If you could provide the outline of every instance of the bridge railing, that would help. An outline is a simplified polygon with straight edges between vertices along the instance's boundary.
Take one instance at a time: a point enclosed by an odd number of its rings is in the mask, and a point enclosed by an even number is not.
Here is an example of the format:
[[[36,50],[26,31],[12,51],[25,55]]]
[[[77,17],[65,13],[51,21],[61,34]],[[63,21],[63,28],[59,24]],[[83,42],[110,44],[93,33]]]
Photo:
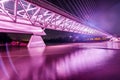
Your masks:
[[[8,21],[12,22],[17,23],[28,25],[30,25],[43,28],[44,29],[51,29],[65,31],[77,33],[91,35],[96,35],[107,36],[109,35],[105,33],[95,29],[91,28],[71,19],[70,18],[59,14],[54,12],[44,8],[31,3],[24,0],[0,0],[0,15],[6,16],[10,18],[9,19],[5,19],[5,20],[1,18],[0,20]]]

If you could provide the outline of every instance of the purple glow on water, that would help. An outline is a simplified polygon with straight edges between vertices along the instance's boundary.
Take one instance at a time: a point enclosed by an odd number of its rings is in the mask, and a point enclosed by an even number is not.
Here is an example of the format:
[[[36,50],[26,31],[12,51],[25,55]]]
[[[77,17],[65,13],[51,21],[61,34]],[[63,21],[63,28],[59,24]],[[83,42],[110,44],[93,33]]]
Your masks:
[[[16,68],[15,67],[10,56],[9,47],[8,49],[8,44],[6,42],[6,51],[9,61],[10,64],[15,73],[17,74]]]
[[[112,57],[113,57],[114,53],[110,52],[100,49],[99,50],[97,49],[90,49],[81,51],[74,52],[76,53],[69,56],[65,57],[65,59],[59,60],[59,61],[56,66],[57,72],[59,76],[65,76],[63,77],[68,76],[69,76],[73,74],[77,74],[79,72],[77,71],[83,72],[87,70],[97,68],[95,67],[103,65],[106,61]],[[108,53],[110,54],[105,54]]]
[[[110,72],[112,68],[114,70],[116,66],[112,65],[111,67],[111,60],[113,60],[114,61],[116,53],[115,50],[104,49],[86,48],[81,48],[78,46],[85,47],[81,44],[79,45],[77,44],[69,44],[65,45],[59,45],[43,47],[31,48],[21,48],[19,47],[7,48],[7,54],[6,51],[6,47],[5,49],[5,53],[3,50],[0,54],[0,68],[1,66],[0,73],[0,79],[7,80],[31,80],[64,80],[70,80],[65,78],[67,78],[71,77],[71,76],[84,74],[89,73],[90,76],[92,76],[91,71],[93,71],[95,75],[99,73],[99,71],[98,69],[106,70],[105,71],[106,74],[110,69]],[[95,44],[88,45],[88,42],[87,44],[83,44],[91,47],[91,45],[95,45],[96,46]],[[107,70],[107,67],[109,67],[111,68]],[[104,72],[101,72],[101,76]],[[103,45],[97,44],[98,45],[102,46]],[[119,64],[116,65],[119,67]],[[88,80],[92,80],[90,79],[85,79]],[[79,80],[78,78],[77,80]]]
[[[2,58],[1,57],[1,52],[0,54],[0,79],[4,79],[2,80],[7,79],[9,79],[10,76],[9,75],[5,65]]]

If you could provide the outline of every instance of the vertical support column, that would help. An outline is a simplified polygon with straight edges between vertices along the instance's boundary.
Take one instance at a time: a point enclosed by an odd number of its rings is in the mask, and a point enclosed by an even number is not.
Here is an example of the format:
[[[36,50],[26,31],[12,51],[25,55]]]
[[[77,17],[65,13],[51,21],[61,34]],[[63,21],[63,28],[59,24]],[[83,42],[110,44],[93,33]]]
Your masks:
[[[45,47],[46,46],[41,36],[36,35],[32,35],[27,46],[28,47]]]

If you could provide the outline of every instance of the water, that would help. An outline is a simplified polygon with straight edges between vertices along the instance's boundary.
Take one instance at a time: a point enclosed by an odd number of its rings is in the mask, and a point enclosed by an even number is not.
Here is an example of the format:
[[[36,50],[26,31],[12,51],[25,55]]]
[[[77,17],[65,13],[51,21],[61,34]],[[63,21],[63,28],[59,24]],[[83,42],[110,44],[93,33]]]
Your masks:
[[[97,45],[92,45],[88,43],[86,44],[79,45],[77,44],[69,44],[52,46],[42,47],[33,48],[19,47],[10,47],[8,46],[0,47],[0,80],[120,80],[120,48],[119,50],[117,45],[117,49],[113,48],[110,47],[110,48],[103,46],[103,49],[101,44],[100,47],[97,42],[98,47],[95,46]]]

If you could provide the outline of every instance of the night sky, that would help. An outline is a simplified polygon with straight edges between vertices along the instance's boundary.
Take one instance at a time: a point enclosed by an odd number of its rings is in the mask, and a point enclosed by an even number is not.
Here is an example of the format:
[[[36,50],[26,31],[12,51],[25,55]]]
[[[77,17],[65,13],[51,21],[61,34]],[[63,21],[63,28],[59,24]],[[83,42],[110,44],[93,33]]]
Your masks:
[[[113,35],[120,36],[120,14],[119,16],[120,12],[120,0],[46,0],[44,1],[48,1],[65,10],[73,14],[78,17],[78,19],[87,25],[89,25],[91,27],[99,28]]]

